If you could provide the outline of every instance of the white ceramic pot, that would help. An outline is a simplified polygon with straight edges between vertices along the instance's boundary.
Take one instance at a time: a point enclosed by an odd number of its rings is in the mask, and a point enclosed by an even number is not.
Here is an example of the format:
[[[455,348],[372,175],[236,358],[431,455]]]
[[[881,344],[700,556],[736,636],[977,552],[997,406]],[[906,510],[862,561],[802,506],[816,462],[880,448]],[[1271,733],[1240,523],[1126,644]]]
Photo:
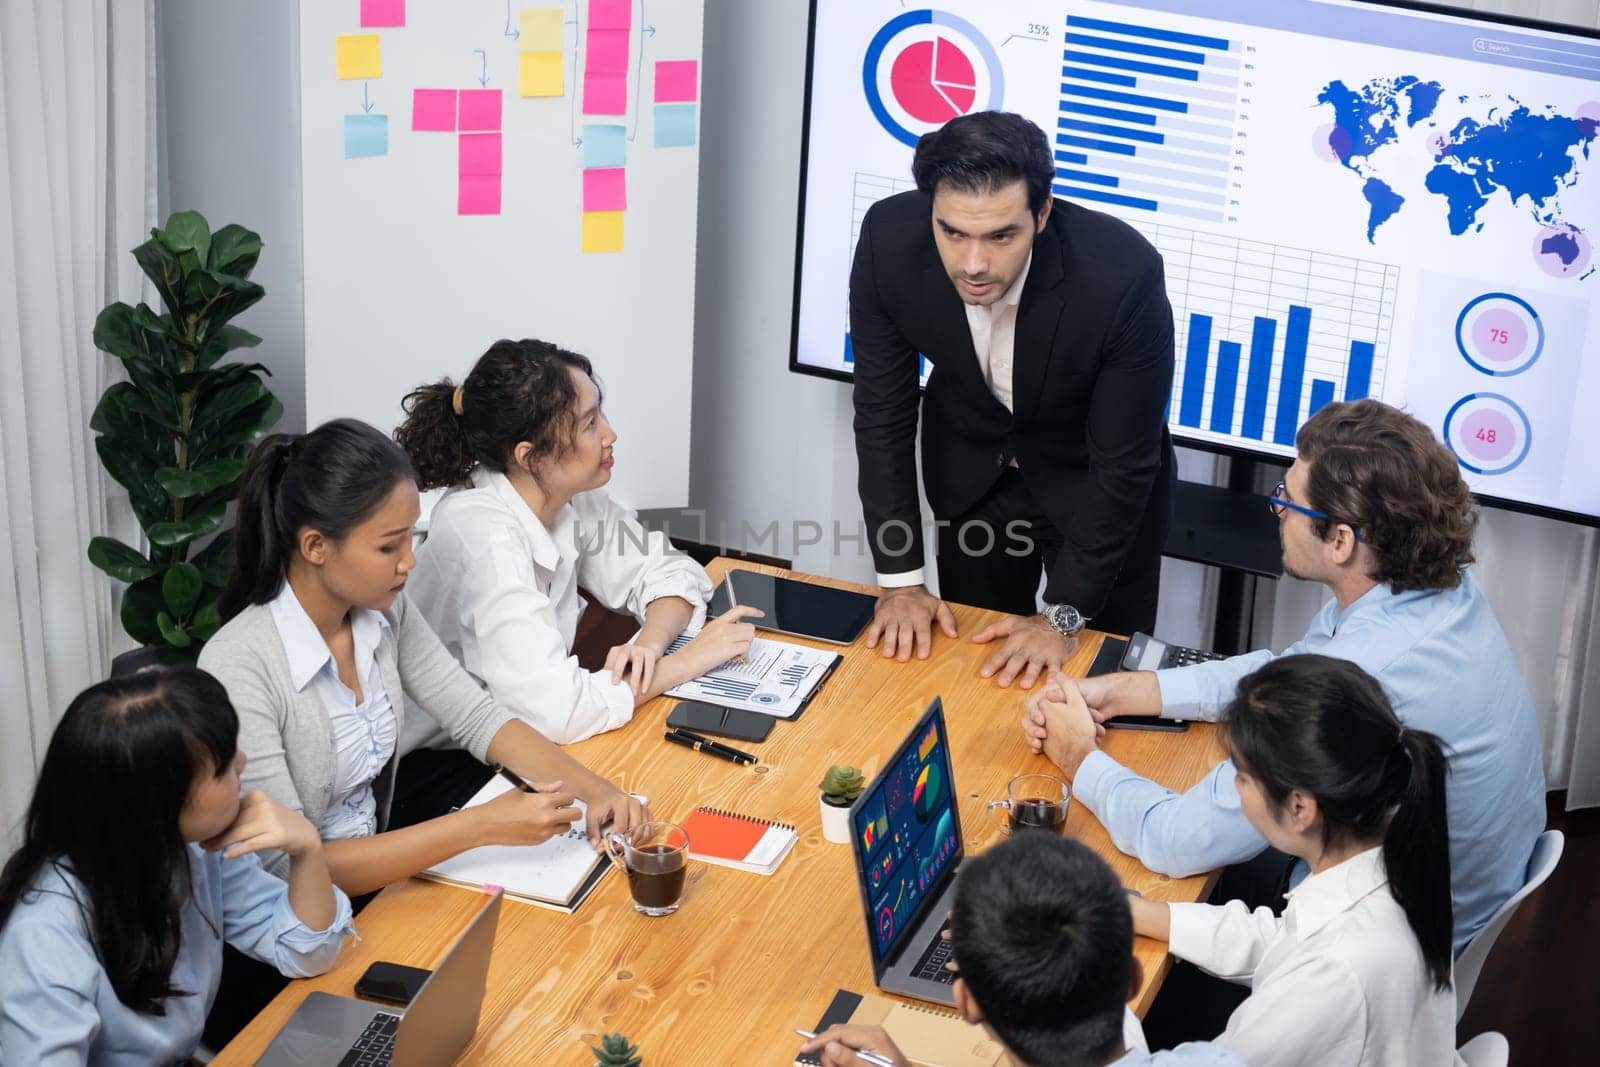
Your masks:
[[[850,840],[850,810],[849,806],[841,807],[830,804],[823,795],[819,794],[819,803],[823,836],[827,841],[842,844],[848,844]]]

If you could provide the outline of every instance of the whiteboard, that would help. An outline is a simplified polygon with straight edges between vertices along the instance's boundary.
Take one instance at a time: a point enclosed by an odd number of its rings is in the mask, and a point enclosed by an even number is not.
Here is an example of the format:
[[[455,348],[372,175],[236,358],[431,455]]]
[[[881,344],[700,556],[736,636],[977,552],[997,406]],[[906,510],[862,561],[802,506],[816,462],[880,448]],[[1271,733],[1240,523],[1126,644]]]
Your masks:
[[[697,203],[702,0],[318,0],[299,4],[307,425],[351,415],[390,432],[402,419],[401,399],[413,387],[449,375],[459,381],[496,338],[538,337],[592,358],[618,438],[613,494],[633,507],[681,506],[687,502]],[[585,169],[612,171],[621,152],[621,251],[583,251],[585,207],[615,207],[617,174],[586,178]],[[532,88],[559,96],[524,97],[523,8],[561,11],[528,37],[530,49],[558,42],[560,53],[532,52]],[[492,101],[499,90],[499,204],[493,205]],[[594,126],[622,127],[595,137]],[[603,75],[624,66],[622,81]],[[621,107],[621,115],[584,112]],[[593,231],[603,239],[610,215]]]

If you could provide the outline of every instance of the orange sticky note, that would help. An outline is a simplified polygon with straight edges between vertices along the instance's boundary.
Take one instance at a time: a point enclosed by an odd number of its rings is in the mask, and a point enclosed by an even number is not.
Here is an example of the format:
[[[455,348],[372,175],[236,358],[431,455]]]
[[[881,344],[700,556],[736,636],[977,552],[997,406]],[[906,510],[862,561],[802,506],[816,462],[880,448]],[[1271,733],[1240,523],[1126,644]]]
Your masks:
[[[584,211],[582,215],[582,234],[581,251],[585,253],[600,253],[621,252],[623,248],[623,211]]]
[[[379,34],[355,34],[336,36],[336,62],[338,79],[373,79],[382,77],[381,39]]]

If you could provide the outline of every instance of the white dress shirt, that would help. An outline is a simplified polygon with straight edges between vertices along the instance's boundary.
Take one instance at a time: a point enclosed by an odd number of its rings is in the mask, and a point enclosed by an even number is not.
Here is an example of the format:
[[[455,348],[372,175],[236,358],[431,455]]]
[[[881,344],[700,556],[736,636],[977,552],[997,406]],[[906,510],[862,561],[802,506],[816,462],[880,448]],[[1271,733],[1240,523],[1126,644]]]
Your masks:
[[[356,673],[361,682],[362,700],[358,704],[354,693],[338,678],[336,663],[327,643],[296,597],[288,581],[269,605],[284,646],[295,689],[302,692],[309,686],[329,713],[335,752],[332,796],[318,831],[325,841],[370,836],[377,831],[377,806],[372,784],[396,750],[397,720],[375,658],[381,632],[390,625],[380,612],[353,608],[350,613]]]
[[[651,600],[679,596],[694,608],[690,627],[700,625],[712,586],[702,567],[669,545],[663,533],[645,531],[634,514],[600,490],[579,494],[558,514],[553,528],[545,528],[505,475],[479,467],[468,485],[449,490],[435,507],[406,592],[449,651],[495,698],[556,743],[571,743],[627,723],[634,712],[634,697],[627,683],[612,684],[609,673],[585,671],[571,652],[583,606],[578,590],[580,585],[607,607],[642,618]],[[452,744],[433,722],[418,716],[408,722],[401,751]]]
[[[990,305],[964,304],[976,358],[992,393],[1009,411],[1014,410],[1013,397],[1014,347],[1017,310],[1031,265],[1031,251],[1018,278],[999,300]],[[883,589],[925,584],[925,568],[919,567],[913,570],[889,574],[877,573],[877,582]],[[1013,457],[1011,466],[1018,465]]]
[[[1253,1067],[1276,1065],[1426,1065],[1455,1063],[1455,993],[1434,991],[1419,945],[1388,885],[1380,849],[1372,848],[1307,878],[1288,894],[1288,904],[1281,918],[1264,907],[1251,912],[1243,905],[1171,904],[1170,951],[1216,976],[1250,984],[1252,995],[1233,1013],[1217,1044],[1235,1052]]]

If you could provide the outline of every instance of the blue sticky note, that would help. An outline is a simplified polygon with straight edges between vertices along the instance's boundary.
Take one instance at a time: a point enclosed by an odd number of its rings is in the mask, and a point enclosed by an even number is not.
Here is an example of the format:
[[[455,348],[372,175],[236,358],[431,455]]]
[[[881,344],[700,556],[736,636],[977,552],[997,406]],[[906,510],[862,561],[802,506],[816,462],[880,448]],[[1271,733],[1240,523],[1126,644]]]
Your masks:
[[[350,114],[344,116],[344,155],[346,159],[387,155],[388,141],[388,116],[384,114]]]
[[[696,104],[688,103],[655,104],[654,125],[654,147],[693,147],[696,142]]]
[[[583,165],[585,169],[622,167],[625,162],[625,126],[618,124],[584,124],[583,129]]]

